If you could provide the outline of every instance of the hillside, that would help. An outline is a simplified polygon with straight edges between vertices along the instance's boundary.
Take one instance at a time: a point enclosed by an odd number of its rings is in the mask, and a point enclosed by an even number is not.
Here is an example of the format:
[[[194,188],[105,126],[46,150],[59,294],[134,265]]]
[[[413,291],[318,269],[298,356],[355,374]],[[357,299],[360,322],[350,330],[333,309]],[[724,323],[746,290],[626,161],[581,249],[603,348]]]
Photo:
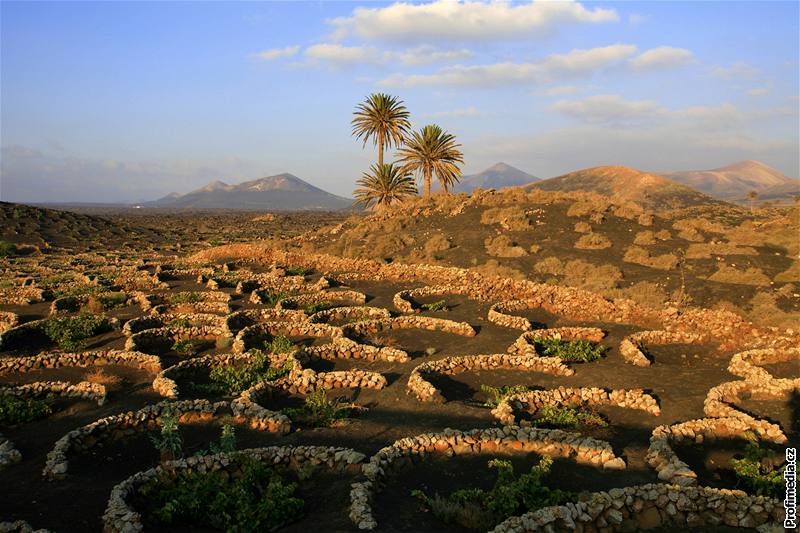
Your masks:
[[[417,199],[377,216],[353,217],[338,226],[295,239],[287,249],[393,262],[448,265],[475,269],[483,273],[579,287],[601,293],[610,298],[629,298],[653,307],[677,305],[723,306],[775,324],[796,321],[800,305],[794,284],[800,281],[796,257],[800,250],[796,237],[800,227],[797,209],[767,210],[751,215],[748,209],[713,200],[680,209],[648,209],[626,200],[579,192],[546,191],[519,187],[497,192],[435,196],[431,200]],[[708,197],[674,184],[681,198],[699,201]],[[644,182],[660,188],[668,180],[655,176]]]
[[[538,189],[548,191],[573,192],[579,191],[595,193],[625,201],[632,201],[646,207],[667,207],[678,208],[699,205],[720,203],[712,198],[689,187],[675,182],[656,174],[649,173],[626,166],[602,166],[580,170],[556,177],[532,183],[523,188],[528,189]]]
[[[312,185],[291,174],[284,173],[278,175],[252,180],[237,184],[228,184],[221,181],[214,181],[203,187],[185,194],[173,193],[154,201],[145,203],[145,207],[156,207],[186,209],[288,210],[336,210],[350,207],[351,200],[334,195]]]
[[[17,244],[29,244],[40,248],[61,247],[79,250],[90,248],[101,242],[104,246],[123,244],[146,247],[165,241],[164,231],[115,222],[103,217],[5,202],[0,202],[0,239]]]
[[[755,191],[764,199],[777,200],[786,199],[800,191],[800,181],[789,178],[780,172],[760,162],[751,160],[746,160],[720,168],[708,170],[694,170],[665,174],[669,179],[679,182],[717,198],[729,201],[746,201],[748,193]]]
[[[523,185],[541,179],[507,164],[500,162],[479,173],[464,176],[454,189],[454,192],[464,192],[471,193],[475,188],[489,189],[491,188],[498,189],[506,187]]]

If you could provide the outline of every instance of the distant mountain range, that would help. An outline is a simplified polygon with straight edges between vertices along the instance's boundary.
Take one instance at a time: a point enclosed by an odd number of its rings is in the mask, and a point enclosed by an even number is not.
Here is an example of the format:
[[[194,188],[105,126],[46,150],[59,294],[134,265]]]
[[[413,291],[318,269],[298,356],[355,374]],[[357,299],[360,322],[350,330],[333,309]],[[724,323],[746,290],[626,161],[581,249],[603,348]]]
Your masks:
[[[603,195],[632,201],[644,206],[662,207],[669,206],[680,207],[719,202],[718,200],[684,185],[670,180],[660,175],[646,172],[625,166],[602,166],[580,170],[556,177],[527,184],[524,188],[566,192],[577,191],[594,192]]]
[[[523,185],[539,180],[539,178],[509,165],[504,163],[500,162],[479,173],[470,175],[463,176],[459,183],[453,188],[454,192],[464,192],[471,193],[475,188],[488,189],[498,189],[506,187]]]
[[[696,170],[668,173],[663,175],[671,180],[684,184],[714,197],[728,201],[740,202],[746,200],[749,192],[756,191],[761,200],[776,200],[789,199],[793,196],[800,195],[800,180],[791,179],[780,172],[760,162],[751,160],[746,160],[720,168],[708,170]]]
[[[221,181],[214,181],[203,187],[185,194],[171,193],[157,200],[141,204],[146,207],[180,208],[187,209],[231,209],[254,210],[336,210],[351,207],[351,200],[335,195],[316,187],[289,173],[276,175],[235,184],[228,184]]]

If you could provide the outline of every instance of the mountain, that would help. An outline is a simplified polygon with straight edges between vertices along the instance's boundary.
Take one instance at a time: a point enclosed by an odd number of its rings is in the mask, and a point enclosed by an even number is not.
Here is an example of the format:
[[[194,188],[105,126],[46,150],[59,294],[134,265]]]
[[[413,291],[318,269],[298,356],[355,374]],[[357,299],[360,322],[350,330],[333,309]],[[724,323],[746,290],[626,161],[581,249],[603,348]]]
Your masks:
[[[687,186],[670,180],[660,175],[646,172],[625,166],[600,166],[576,171],[564,175],[535,182],[523,187],[527,189],[536,188],[549,191],[561,191],[565,192],[576,191],[594,192],[603,195],[636,202],[643,206],[654,207],[681,207],[720,202]]]
[[[479,173],[465,176],[461,180],[454,188],[454,192],[464,192],[471,193],[475,188],[490,189],[500,189],[506,187],[524,185],[540,179],[537,177],[504,163],[500,162]]]
[[[289,173],[284,173],[273,176],[252,180],[237,184],[230,184],[217,180],[203,187],[185,194],[172,193],[157,200],[142,205],[148,207],[211,209],[284,210],[333,210],[347,208],[352,204],[350,200],[327,192],[312,185]]]
[[[687,185],[717,198],[730,201],[745,199],[750,191],[756,191],[762,198],[762,191],[772,196],[773,200],[787,197],[793,193],[797,194],[800,189],[800,181],[789,178],[780,172],[760,162],[751,160],[747,160],[716,169],[675,172],[664,175],[668,178]]]

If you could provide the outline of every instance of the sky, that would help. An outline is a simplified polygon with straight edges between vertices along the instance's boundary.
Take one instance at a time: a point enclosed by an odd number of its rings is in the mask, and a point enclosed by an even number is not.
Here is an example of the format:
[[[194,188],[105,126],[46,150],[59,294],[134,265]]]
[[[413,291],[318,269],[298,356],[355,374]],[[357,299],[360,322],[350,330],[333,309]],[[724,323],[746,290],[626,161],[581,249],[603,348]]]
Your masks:
[[[186,192],[218,179],[231,183],[287,172],[334,193],[350,197],[355,182],[377,157],[375,148],[353,139],[350,124],[354,107],[372,92],[387,92],[405,101],[415,130],[434,122],[456,136],[465,155],[464,174],[478,172],[501,161],[543,178],[591,166],[618,164],[656,172],[715,168],[745,159],[757,159],[796,179],[800,173],[798,99],[799,2],[458,2],[408,3],[370,2],[0,2],[0,7],[0,200],[36,202],[140,202],[175,191]]]

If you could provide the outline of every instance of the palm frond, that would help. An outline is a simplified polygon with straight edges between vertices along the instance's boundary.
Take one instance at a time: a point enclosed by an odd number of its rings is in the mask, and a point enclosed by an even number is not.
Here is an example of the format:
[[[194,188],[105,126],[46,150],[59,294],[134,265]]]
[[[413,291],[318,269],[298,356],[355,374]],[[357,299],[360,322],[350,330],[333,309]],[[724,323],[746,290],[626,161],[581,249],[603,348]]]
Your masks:
[[[425,183],[426,196],[430,194],[430,181],[434,175],[446,192],[461,179],[462,173],[459,165],[463,164],[463,153],[458,149],[461,145],[456,142],[454,136],[436,125],[429,125],[417,132],[413,132],[404,146],[398,150],[399,161],[402,165],[403,170],[421,175]]]
[[[372,165],[369,172],[363,174],[357,183],[360,187],[354,191],[355,198],[353,205],[362,205],[368,208],[373,205],[377,208],[382,208],[401,201],[417,194],[416,183],[409,173],[392,163],[381,165]]]

